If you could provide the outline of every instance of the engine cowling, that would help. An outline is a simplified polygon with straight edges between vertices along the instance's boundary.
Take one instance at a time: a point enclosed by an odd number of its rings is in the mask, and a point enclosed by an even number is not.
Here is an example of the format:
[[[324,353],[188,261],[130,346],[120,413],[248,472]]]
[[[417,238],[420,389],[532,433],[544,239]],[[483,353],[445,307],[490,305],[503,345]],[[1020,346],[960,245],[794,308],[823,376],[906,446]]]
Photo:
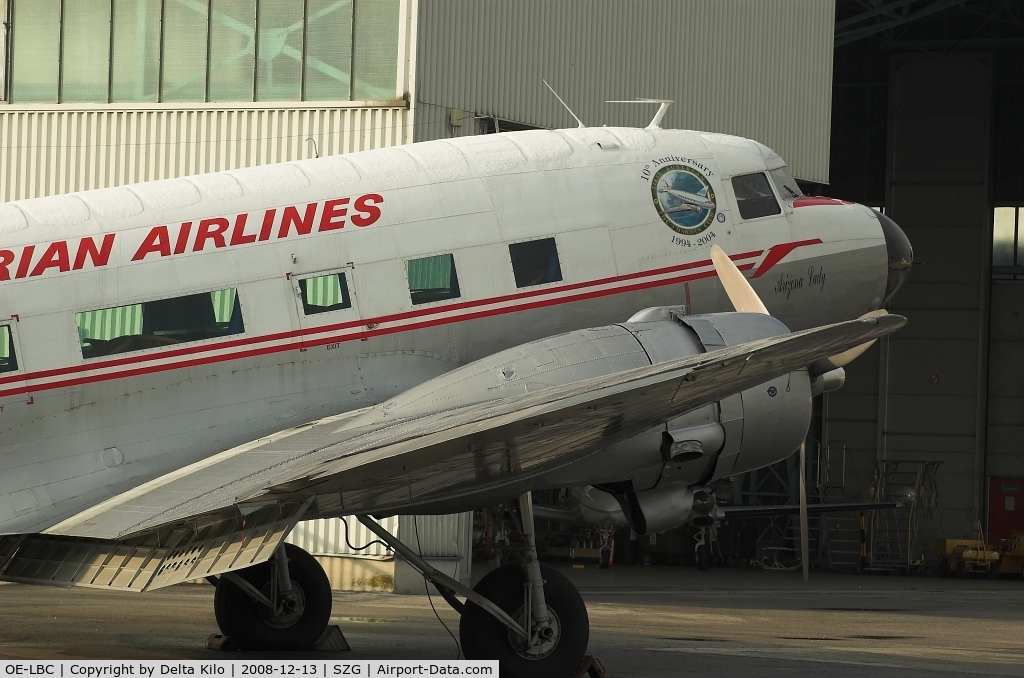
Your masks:
[[[770,464],[792,454],[804,438],[811,418],[811,385],[806,370],[799,370],[687,413],[664,424],[543,476],[544,486],[595,485],[613,486],[636,532],[660,531],[686,522],[692,513],[694,485],[698,488],[728,476]],[[389,415],[404,416],[517,395],[788,333],[788,329],[778,320],[764,314],[740,313],[686,315],[678,309],[647,309],[624,323],[575,331],[527,343],[497,353],[414,387],[381,406]]]

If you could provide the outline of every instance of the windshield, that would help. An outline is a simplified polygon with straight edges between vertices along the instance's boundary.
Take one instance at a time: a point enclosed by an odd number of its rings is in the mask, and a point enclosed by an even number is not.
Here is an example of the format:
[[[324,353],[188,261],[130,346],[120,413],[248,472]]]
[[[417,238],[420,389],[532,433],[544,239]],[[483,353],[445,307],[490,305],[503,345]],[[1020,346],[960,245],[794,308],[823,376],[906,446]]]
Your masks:
[[[801,190],[787,167],[782,167],[768,171],[771,179],[780,197],[786,201],[795,199],[803,195]]]

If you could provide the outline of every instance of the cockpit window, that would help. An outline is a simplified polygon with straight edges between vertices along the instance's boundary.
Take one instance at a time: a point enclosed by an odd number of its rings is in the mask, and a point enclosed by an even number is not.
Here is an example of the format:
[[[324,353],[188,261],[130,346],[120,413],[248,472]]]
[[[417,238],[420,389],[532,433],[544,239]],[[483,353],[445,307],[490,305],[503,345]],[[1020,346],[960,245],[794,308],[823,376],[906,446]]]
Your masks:
[[[761,172],[732,177],[732,183],[740,214],[743,219],[753,219],[781,213],[781,209],[771,189],[765,174]]]
[[[793,200],[803,195],[799,186],[786,166],[778,168],[768,172],[779,196],[784,200]]]

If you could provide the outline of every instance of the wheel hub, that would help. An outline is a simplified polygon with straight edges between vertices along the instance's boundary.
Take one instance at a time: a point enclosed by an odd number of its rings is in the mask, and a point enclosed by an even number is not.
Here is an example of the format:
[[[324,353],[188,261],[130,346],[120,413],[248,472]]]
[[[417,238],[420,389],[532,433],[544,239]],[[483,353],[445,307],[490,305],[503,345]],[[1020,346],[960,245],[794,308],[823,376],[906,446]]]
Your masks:
[[[282,611],[279,615],[264,605],[257,605],[259,615],[267,625],[276,628],[287,628],[298,622],[302,617],[305,607],[305,597],[301,586],[292,579],[291,584],[293,597],[291,601],[284,601],[284,604],[278,604]],[[271,582],[267,582],[260,592],[269,599],[271,595]]]
[[[556,612],[548,605],[549,616],[548,625],[537,630],[533,635],[532,642],[526,639],[511,629],[507,630],[510,645],[521,657],[532,660],[541,660],[553,653],[558,646],[561,635],[560,621]],[[525,608],[521,606],[512,617],[522,626],[525,622]]]

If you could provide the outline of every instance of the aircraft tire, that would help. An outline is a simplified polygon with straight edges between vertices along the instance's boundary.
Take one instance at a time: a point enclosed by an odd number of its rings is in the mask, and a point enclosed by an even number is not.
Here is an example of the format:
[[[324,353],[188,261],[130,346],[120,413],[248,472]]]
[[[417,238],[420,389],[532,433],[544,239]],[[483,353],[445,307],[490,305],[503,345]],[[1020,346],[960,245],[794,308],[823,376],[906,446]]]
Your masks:
[[[511,632],[491,615],[471,601],[467,601],[461,617],[459,633],[463,652],[467,659],[499,659],[502,678],[564,678],[572,675],[582,664],[589,642],[589,618],[583,599],[570,581],[558,572],[541,565],[546,603],[557,617],[560,630],[557,645],[542,658],[529,658],[512,645]],[[520,564],[509,564],[490,572],[473,589],[490,600],[515,619],[522,616],[524,573]]]
[[[708,547],[706,544],[700,544],[696,550],[696,555],[697,569],[700,571],[707,571],[709,558]]]
[[[266,607],[251,598],[237,586],[223,577],[218,581],[214,601],[215,616],[222,634],[236,638],[246,649],[275,650],[299,650],[312,648],[321,637],[329,622],[332,606],[332,596],[330,583],[323,569],[313,556],[293,544],[286,544],[289,574],[297,594],[301,599],[302,611],[293,619],[269,617]],[[271,570],[270,562],[266,562],[235,572],[269,597]]]

